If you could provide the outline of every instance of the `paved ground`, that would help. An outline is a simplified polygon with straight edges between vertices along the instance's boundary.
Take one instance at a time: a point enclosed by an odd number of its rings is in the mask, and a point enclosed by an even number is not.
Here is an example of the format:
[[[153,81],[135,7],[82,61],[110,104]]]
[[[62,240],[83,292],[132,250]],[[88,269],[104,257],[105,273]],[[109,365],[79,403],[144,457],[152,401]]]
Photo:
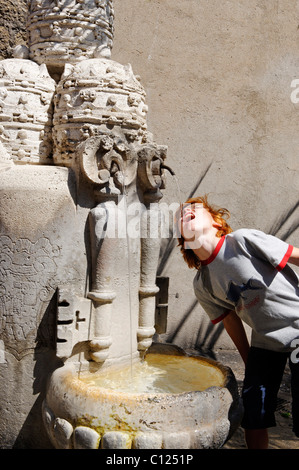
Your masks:
[[[288,366],[285,371],[282,383],[279,391],[276,415],[277,426],[269,429],[269,449],[299,449],[299,439],[293,434],[292,429],[291,397],[290,386],[290,374]],[[244,365],[238,353],[233,351],[218,351],[216,354],[216,359],[231,368],[235,375],[240,389],[241,389],[244,375]],[[246,446],[243,435],[243,431],[240,427],[235,433],[230,440],[224,447],[226,449],[246,449]]]

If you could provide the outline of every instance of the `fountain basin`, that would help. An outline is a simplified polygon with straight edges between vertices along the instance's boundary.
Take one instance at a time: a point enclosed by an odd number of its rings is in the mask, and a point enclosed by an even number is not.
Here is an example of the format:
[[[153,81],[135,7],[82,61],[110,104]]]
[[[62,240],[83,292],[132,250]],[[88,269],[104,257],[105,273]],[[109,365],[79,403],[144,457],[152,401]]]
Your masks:
[[[67,364],[55,371],[51,377],[43,407],[43,418],[49,436],[55,448],[66,448],[139,449],[186,449],[219,448],[227,441],[239,424],[242,412],[235,379],[231,369],[213,360],[197,356],[187,356],[176,347],[170,351],[185,360],[196,361],[199,367],[210,367],[215,370],[216,384],[211,386],[212,378],[205,390],[194,390],[177,393],[151,392],[147,393],[125,392],[88,384],[80,378],[73,364]]]

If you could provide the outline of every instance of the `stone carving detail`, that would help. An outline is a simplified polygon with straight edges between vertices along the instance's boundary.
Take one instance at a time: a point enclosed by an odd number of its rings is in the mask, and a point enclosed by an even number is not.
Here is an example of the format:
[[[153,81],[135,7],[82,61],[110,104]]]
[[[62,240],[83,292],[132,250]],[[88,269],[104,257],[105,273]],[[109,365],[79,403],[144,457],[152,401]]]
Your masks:
[[[107,132],[107,133],[87,139],[82,145],[78,147],[78,157],[82,172],[86,179],[93,184],[98,199],[112,199],[124,193],[124,189],[130,185],[136,178],[138,162],[137,158],[137,154],[134,148],[122,133]]]
[[[101,57],[110,57],[113,40],[113,32],[114,12],[111,0],[32,0],[31,4],[28,24],[30,51],[30,58],[40,64],[45,63],[51,72],[62,72],[65,63],[76,63],[85,59]]]
[[[55,82],[49,75],[44,65],[39,66],[29,60],[21,59],[7,59],[0,62],[0,140],[9,153],[12,160],[22,163],[51,163],[52,143],[52,100],[55,89]]]
[[[161,226],[161,215],[158,203],[153,203],[150,210],[144,211],[141,217],[141,231],[148,235],[141,239],[141,267],[139,293],[139,309],[137,335],[138,350],[145,352],[150,346],[152,342],[152,338],[155,333],[155,311],[156,295],[159,289],[156,285],[156,275],[159,257],[160,247],[160,240],[159,233],[154,234],[150,239],[150,224],[158,228]]]
[[[90,342],[91,354],[91,358],[96,362],[104,362],[108,356],[109,348],[112,343],[112,339],[110,335],[112,316],[112,303],[116,296],[116,293],[113,288],[113,277],[115,273],[116,261],[115,250],[118,240],[114,238],[109,239],[105,237],[105,230],[109,229],[109,225],[115,218],[117,208],[114,201],[109,201],[105,204],[98,204],[90,213],[91,244],[92,250],[92,286],[88,296],[93,302],[93,338]]]
[[[88,139],[78,147],[77,156],[82,172],[89,182],[94,184],[94,188],[99,197],[103,199],[108,198],[112,198],[124,193],[124,189],[127,188],[135,181],[140,189],[146,204],[159,200],[163,196],[159,189],[164,189],[165,185],[165,168],[167,168],[164,163],[167,152],[167,147],[150,142],[138,145],[134,145],[125,137],[125,133],[121,132],[111,131]]]
[[[71,287],[64,286],[58,288],[57,338],[56,351],[57,357],[64,359],[71,356],[74,346],[81,341],[86,341],[88,338],[88,333],[90,316],[91,304],[90,300],[82,297],[78,297]]]
[[[117,215],[119,196],[125,194],[129,195],[130,200],[138,203],[137,192],[144,203],[140,219],[140,231],[143,235],[140,241],[140,269],[139,304],[137,336],[137,347],[143,354],[151,344],[154,333],[156,296],[158,289],[155,282],[158,262],[160,243],[159,229],[151,238],[149,224],[157,228],[161,226],[161,217],[158,202],[162,195],[160,191],[164,186],[164,161],[166,157],[167,147],[158,145],[153,142],[138,144],[129,142],[121,132],[116,133],[111,131],[88,139],[79,146],[77,153],[83,175],[94,186],[94,192],[98,205],[90,212],[91,242],[93,258],[92,292],[87,296],[93,300],[95,326],[94,330],[95,338],[91,343],[91,357],[97,362],[103,362],[108,356],[108,350],[112,342],[110,335],[112,313],[115,294],[111,280],[115,274],[115,254],[119,240],[105,237],[105,230],[109,233],[109,225],[120,219]]]
[[[126,195],[131,202],[151,205],[155,220],[159,219],[158,201],[162,196],[160,190],[164,188],[164,161],[166,157],[166,147],[155,144],[147,130],[145,92],[138,77],[134,75],[130,65],[122,65],[109,59],[113,36],[113,14],[112,0],[31,0],[28,24],[30,39],[29,57],[35,61],[27,60],[27,50],[18,48],[15,52],[19,58],[2,61],[0,67],[0,146],[3,169],[14,163],[52,163],[52,151],[54,164],[75,168],[79,177],[83,175],[86,183],[92,187],[95,206],[89,213],[91,241],[92,270],[90,291],[85,298],[79,298],[71,287],[59,286],[57,290],[57,356],[63,359],[70,357],[76,344],[90,339],[91,357],[95,362],[103,362],[107,357],[112,340],[110,333],[116,291],[113,281],[116,269],[114,252],[122,246],[118,239],[105,238],[102,233],[118,215],[119,196]],[[37,269],[38,261],[34,261],[34,247],[39,246],[28,240],[20,240],[24,254],[30,253],[24,262],[28,275],[25,282],[22,264],[19,271],[14,268],[15,259],[14,248],[19,252],[20,246],[5,241],[1,260],[3,277],[14,274],[13,286],[8,282],[4,289],[3,304],[4,341],[8,343],[13,338],[26,341],[28,321],[21,327],[18,322],[7,329],[11,305],[14,313],[21,304],[23,316],[30,308],[30,296],[42,296],[38,287],[47,286],[50,300],[57,288],[52,281],[52,271],[56,272],[55,253],[49,254],[49,260],[41,274]],[[139,299],[139,325],[136,333],[139,350],[144,351],[150,345],[154,330],[155,297],[156,293],[155,274],[159,249],[159,237],[153,241],[144,237],[139,243],[140,257],[136,273],[140,268]],[[142,232],[147,233],[148,213],[146,209],[141,216]],[[63,73],[57,85],[48,73],[47,66],[52,75]],[[36,300],[36,313],[40,309]],[[13,288],[18,293],[12,296]],[[52,102],[55,107],[53,115]]]
[[[202,391],[190,391],[186,393],[135,393],[134,390],[126,392],[117,389],[92,386],[79,379],[74,365],[70,363],[54,371],[49,381],[45,399],[42,406],[43,419],[48,433],[55,448],[88,448],[111,449],[201,449],[220,448],[240,423],[243,411],[239,399],[237,383],[231,369],[223,366],[218,362],[198,356],[188,355],[190,360],[199,362],[199,368],[204,361],[216,368],[222,376],[222,385],[209,387]],[[160,344],[156,351],[166,355],[187,356],[184,351],[170,345]]]
[[[223,445],[229,432],[229,423],[227,419],[222,419],[217,422],[217,426],[207,425],[201,425],[199,429],[191,429],[179,430],[175,432],[163,431],[159,430],[155,431],[151,430],[146,432],[138,431],[131,435],[130,431],[112,431],[106,430],[101,434],[88,425],[74,427],[70,422],[63,418],[55,417],[54,413],[49,407],[46,401],[44,401],[42,407],[43,420],[50,439],[55,448],[60,449],[174,449],[172,448],[181,449],[217,449]]]
[[[165,181],[164,168],[167,168],[164,163],[167,153],[167,147],[150,142],[141,146],[138,150],[138,178],[139,184],[143,190],[145,202],[150,203],[161,199],[162,195],[160,189],[165,189]]]
[[[114,61],[103,59],[90,59],[73,66],[67,65],[57,88],[57,94],[55,100],[54,122],[53,135],[55,148],[54,153],[54,160],[56,164],[70,166],[74,163],[77,146],[88,138],[106,133],[110,134],[113,129],[120,128],[129,142],[140,143],[148,138],[146,121],[147,109],[145,102],[145,92],[138,79],[134,75],[130,65],[124,66]]]
[[[20,239],[13,241],[9,236],[0,236],[1,249],[0,260],[0,285],[1,293],[0,297],[1,323],[0,327],[1,337],[7,349],[19,359],[29,350],[34,348],[36,339],[39,315],[45,302],[49,302],[55,292],[55,279],[57,268],[55,259],[59,254],[59,249],[51,244],[47,238],[41,238],[34,242],[27,239]]]

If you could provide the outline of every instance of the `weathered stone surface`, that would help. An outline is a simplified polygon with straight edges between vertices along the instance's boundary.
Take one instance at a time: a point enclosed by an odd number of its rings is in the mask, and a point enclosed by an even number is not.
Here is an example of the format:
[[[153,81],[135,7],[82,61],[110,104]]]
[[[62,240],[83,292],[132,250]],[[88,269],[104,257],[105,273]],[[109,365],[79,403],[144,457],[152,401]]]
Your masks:
[[[101,441],[101,448],[160,448],[220,448],[239,424],[242,415],[238,399],[237,385],[231,370],[213,361],[209,360],[223,375],[223,385],[210,387],[202,392],[196,391],[175,394],[167,393],[129,393],[93,386],[89,389],[89,385],[78,379],[74,365],[68,364],[54,372],[50,380],[46,398],[48,406],[56,416],[67,418],[74,422],[84,420],[85,425],[96,430],[100,429],[104,431]],[[231,413],[232,409],[239,412]],[[179,353],[178,347],[174,350]]]
[[[70,449],[72,444],[71,439],[73,432],[73,428],[71,424],[66,420],[61,418],[56,418],[54,422],[54,426],[53,431],[56,442],[56,447],[59,449]]]
[[[26,27],[27,13],[27,0],[0,0],[0,59],[6,59],[12,57],[13,48],[17,45],[27,44],[27,31]]]
[[[190,447],[190,433],[186,431],[184,432],[185,431],[181,432],[176,432],[164,433],[163,440],[163,448],[168,449],[189,449]]]
[[[145,104],[145,92],[142,86],[135,76],[130,65],[124,66],[116,62],[105,59],[90,59],[79,63],[75,66],[67,65],[58,85],[55,101],[53,136],[54,136],[54,160],[56,164],[72,166],[78,145],[91,137],[99,135],[106,136],[104,147],[109,145],[109,131],[117,126],[122,128],[129,141],[139,143],[146,134],[146,122],[147,108]]]
[[[111,0],[62,0],[54,3],[50,0],[41,0],[37,1],[31,1],[28,22],[30,58],[40,64],[45,63],[52,73],[62,72],[66,63],[76,63],[86,59],[98,57],[110,57],[113,39],[113,26],[114,12]]]
[[[48,435],[50,439],[54,446],[55,444],[54,425],[55,421],[55,416],[48,406],[47,405],[45,401],[44,401],[42,405],[42,412],[43,422],[47,431]]]
[[[161,449],[163,440],[162,437],[162,433],[149,432],[145,433],[147,432],[141,432],[137,433],[133,440],[133,444],[132,447],[136,449]]]
[[[131,447],[131,439],[129,435],[127,433],[119,431],[110,431],[112,432],[107,432],[103,435],[101,443],[101,448],[104,449],[127,449]]]
[[[13,161],[24,163],[37,163],[52,164],[52,126],[53,100],[55,88],[55,82],[49,75],[45,65],[40,66],[29,60],[12,58],[0,61],[0,140]]]
[[[75,428],[74,433],[73,440],[75,449],[98,449],[100,441],[100,435],[94,430],[85,426],[79,426]]]
[[[1,171],[0,186],[1,249],[0,296],[2,360],[0,364],[0,392],[2,403],[0,414],[0,446],[11,447],[16,443],[17,447],[23,448],[50,447],[42,422],[41,398],[45,392],[47,377],[59,364],[56,354],[57,285],[66,290],[76,286],[75,291],[79,300],[83,294],[78,288],[85,278],[86,268],[84,252],[84,241],[78,228],[87,217],[87,213],[77,212],[73,197],[75,193],[75,177],[69,169],[43,165],[19,165],[13,163]],[[74,296],[73,301],[75,306],[71,320],[75,339],[81,331],[80,315],[76,316],[76,311],[81,309]]]

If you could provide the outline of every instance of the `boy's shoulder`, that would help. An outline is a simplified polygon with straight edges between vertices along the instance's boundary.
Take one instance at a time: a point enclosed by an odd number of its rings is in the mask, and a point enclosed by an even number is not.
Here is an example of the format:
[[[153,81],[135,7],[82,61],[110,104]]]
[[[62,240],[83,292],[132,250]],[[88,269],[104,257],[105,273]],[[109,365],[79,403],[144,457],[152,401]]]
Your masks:
[[[242,228],[230,233],[225,237],[236,239],[234,240],[240,241],[245,239],[256,238],[262,237],[266,235],[261,231],[256,229]]]
[[[239,249],[237,247],[244,249],[247,251],[249,246],[255,249],[259,249],[267,247],[271,245],[275,244],[272,236],[267,235],[267,234],[260,230],[254,229],[242,228],[231,233],[226,236],[227,245],[226,246],[227,248],[231,247],[234,251]]]

